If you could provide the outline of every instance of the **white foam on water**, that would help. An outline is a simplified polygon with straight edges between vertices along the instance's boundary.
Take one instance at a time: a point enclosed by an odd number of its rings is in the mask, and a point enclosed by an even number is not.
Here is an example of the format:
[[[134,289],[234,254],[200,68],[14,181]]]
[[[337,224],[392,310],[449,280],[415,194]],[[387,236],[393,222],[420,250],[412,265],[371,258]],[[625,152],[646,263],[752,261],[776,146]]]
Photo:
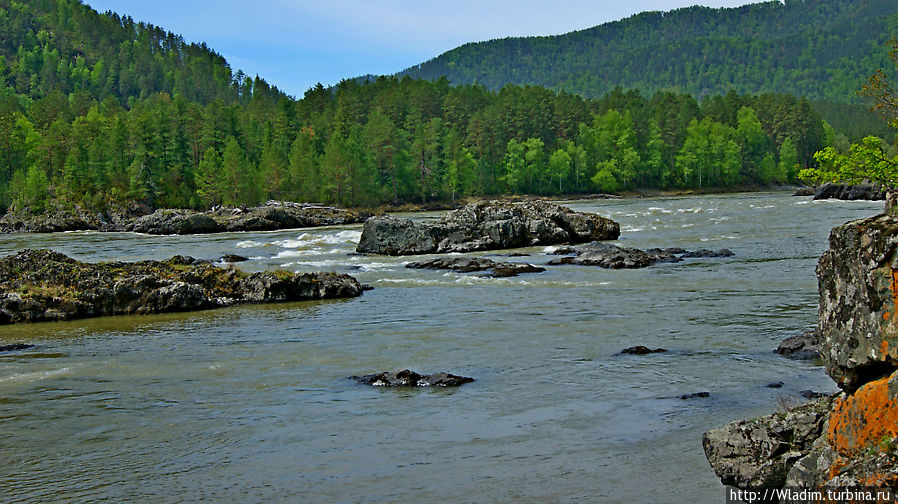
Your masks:
[[[624,225],[621,229],[622,232],[637,232],[644,231],[645,227],[638,226]]]
[[[359,265],[360,271],[364,272],[377,270],[390,269],[400,266],[395,263],[378,263],[375,262],[371,263],[367,263]]]
[[[543,249],[543,252],[549,254],[553,253],[558,250],[558,247],[554,246],[548,246]]]
[[[274,259],[295,258],[304,256],[308,255],[308,251],[298,250],[285,250],[276,254],[273,258]]]
[[[71,372],[72,368],[68,367],[58,369],[45,371],[39,371],[13,374],[5,377],[0,377],[0,383],[12,383],[25,384],[65,375]]]
[[[308,234],[304,232],[295,239],[291,240],[280,240],[271,242],[273,245],[285,248],[299,248],[305,246],[309,244],[307,240]]]
[[[705,210],[699,207],[695,207],[697,208],[681,208],[676,211],[679,213],[704,213]]]
[[[235,246],[237,248],[254,248],[261,247],[265,246],[265,244],[251,240],[246,240],[238,242]]]
[[[318,242],[324,244],[333,244],[331,245],[350,242],[355,243],[359,241],[361,237],[361,231],[349,230],[345,230],[332,235],[323,235],[312,241]]]

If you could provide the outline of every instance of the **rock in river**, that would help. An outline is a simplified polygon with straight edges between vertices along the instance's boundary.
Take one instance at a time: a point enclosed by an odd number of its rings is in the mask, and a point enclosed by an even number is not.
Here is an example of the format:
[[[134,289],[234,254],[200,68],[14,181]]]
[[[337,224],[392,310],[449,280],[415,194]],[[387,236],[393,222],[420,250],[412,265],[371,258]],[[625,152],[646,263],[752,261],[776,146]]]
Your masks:
[[[348,378],[366,385],[393,387],[426,387],[430,386],[447,387],[455,387],[475,381],[473,378],[459,376],[443,372],[426,375],[422,375],[407,369],[394,372],[384,372],[360,376],[353,376]]]
[[[821,358],[817,344],[819,337],[816,330],[808,330],[798,335],[787,338],[780,344],[774,352],[789,359],[798,360],[815,360]]]
[[[445,269],[463,273],[489,270],[492,277],[512,277],[524,273],[544,272],[545,268],[518,262],[497,262],[487,258],[479,257],[459,257],[457,258],[437,258],[429,260],[409,263],[405,268],[418,269]]]
[[[663,348],[652,349],[642,345],[632,346],[621,351],[620,354],[645,355],[655,353],[664,353],[668,351]]]
[[[144,261],[133,263],[115,262],[94,264],[79,262],[60,253],[47,250],[26,250],[0,259],[0,324],[8,323],[65,320],[119,314],[144,314],[208,309],[240,303],[265,303],[360,296],[364,288],[351,276],[332,273],[295,273],[280,271],[247,274],[234,269],[216,267],[212,262],[179,256],[163,261]]]
[[[157,235],[188,234],[199,234],[232,231],[260,231],[346,224],[362,222],[366,216],[353,211],[329,207],[270,201],[264,206],[249,208],[224,209],[220,208],[212,211],[200,212],[189,210],[158,210],[151,214],[142,217],[125,226],[125,230]]]
[[[594,214],[576,212],[560,205],[538,200],[521,202],[479,201],[450,212],[437,222],[417,222],[407,219],[389,216],[373,217],[366,220],[357,252],[395,255],[458,252],[514,248],[537,245],[546,245],[616,239],[621,232],[618,223]]]
[[[716,251],[704,250],[692,251],[676,248],[640,250],[635,248],[621,247],[610,244],[598,242],[593,242],[571,247],[567,247],[556,250],[554,254],[568,256],[549,261],[549,265],[568,264],[598,266],[603,268],[616,269],[627,268],[631,269],[647,267],[657,263],[668,262],[679,262],[686,258],[707,258],[730,257],[734,255],[732,251],[724,248]]]

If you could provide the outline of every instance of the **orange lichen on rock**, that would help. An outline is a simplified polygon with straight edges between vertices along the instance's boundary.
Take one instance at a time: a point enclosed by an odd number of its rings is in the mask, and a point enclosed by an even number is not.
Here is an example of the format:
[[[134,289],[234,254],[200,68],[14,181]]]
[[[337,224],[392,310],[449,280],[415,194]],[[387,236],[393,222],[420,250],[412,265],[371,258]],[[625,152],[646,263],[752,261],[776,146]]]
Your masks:
[[[837,401],[830,418],[828,440],[831,446],[841,455],[851,457],[866,449],[879,443],[885,437],[893,438],[898,436],[898,401],[889,396],[888,377],[868,383],[856,391],[854,395]]]

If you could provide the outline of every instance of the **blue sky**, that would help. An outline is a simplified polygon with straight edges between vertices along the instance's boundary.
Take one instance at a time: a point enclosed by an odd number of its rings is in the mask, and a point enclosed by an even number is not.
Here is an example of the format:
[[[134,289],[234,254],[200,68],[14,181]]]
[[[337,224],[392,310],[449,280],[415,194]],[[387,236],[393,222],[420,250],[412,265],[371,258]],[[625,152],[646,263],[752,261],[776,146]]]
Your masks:
[[[696,4],[718,7],[731,7],[752,3],[747,0],[632,0],[628,2],[598,0],[455,0],[451,1],[403,0],[336,0],[312,2],[301,0],[83,0],[98,11],[111,10],[180,34],[189,42],[205,42],[227,59],[235,71],[239,69],[252,76],[257,74],[289,94],[299,97],[318,82],[331,86],[342,79],[368,74],[391,74],[431,58],[467,42],[511,36],[560,34],[623,18],[647,10],[665,11]]]

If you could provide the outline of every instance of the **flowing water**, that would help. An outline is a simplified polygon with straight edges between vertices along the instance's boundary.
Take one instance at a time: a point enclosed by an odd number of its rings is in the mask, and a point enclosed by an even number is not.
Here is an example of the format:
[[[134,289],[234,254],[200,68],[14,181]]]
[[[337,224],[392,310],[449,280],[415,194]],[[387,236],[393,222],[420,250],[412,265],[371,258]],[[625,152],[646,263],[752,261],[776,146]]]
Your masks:
[[[639,270],[612,271],[583,266],[550,266],[547,272],[504,279],[404,268],[415,257],[393,258],[352,254],[362,226],[179,237],[90,232],[0,236],[0,256],[25,248],[49,247],[85,261],[159,259],[181,254],[211,259],[230,252],[251,257],[241,269],[335,270],[349,273],[377,288],[354,300],[239,307],[188,314],[109,318],[0,328],[0,343],[29,342],[33,349],[0,354],[0,501],[7,503],[180,502],[722,502],[725,492],[702,456],[701,433],[731,420],[765,414],[797,401],[800,390],[836,390],[819,366],[782,359],[771,352],[781,340],[813,325],[816,314],[816,263],[832,226],[879,212],[882,203],[811,201],[778,193],[737,195],[568,202],[572,209],[597,212],[622,223],[621,245],[637,247],[732,248],[735,258],[696,259]],[[364,387],[346,376],[403,368],[425,372],[446,371],[478,379],[458,389],[402,390]],[[546,264],[551,246],[516,250],[531,256],[501,259]],[[643,356],[616,355],[621,349],[638,344],[669,349],[668,353]],[[679,395],[705,391],[711,397],[682,400]],[[411,215],[416,219],[436,219],[436,213]]]

